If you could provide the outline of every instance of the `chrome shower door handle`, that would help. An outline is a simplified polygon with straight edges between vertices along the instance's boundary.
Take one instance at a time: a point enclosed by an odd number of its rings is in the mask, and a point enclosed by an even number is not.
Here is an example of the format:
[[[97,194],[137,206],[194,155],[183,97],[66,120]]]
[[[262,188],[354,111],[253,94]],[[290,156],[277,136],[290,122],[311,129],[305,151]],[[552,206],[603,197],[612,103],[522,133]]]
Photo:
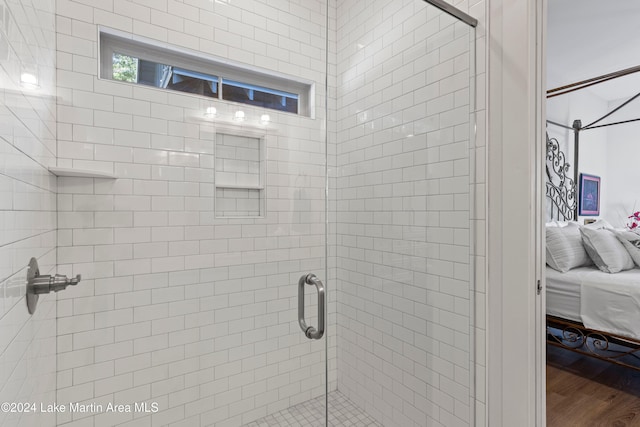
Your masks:
[[[306,337],[310,339],[319,339],[323,336],[325,328],[325,289],[323,284],[314,274],[310,273],[300,277],[298,284],[298,318],[299,324]],[[305,319],[305,305],[304,301],[305,297],[305,293],[304,288],[305,284],[311,285],[315,285],[318,297],[318,325],[317,329],[312,326],[307,326]]]

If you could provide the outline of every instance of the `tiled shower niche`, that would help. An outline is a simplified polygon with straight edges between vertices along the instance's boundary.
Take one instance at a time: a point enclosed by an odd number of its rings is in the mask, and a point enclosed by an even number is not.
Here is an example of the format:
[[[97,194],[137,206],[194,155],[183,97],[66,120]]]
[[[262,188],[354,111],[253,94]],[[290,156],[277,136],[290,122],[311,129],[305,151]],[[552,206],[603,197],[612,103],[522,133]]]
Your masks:
[[[264,137],[246,133],[240,134],[228,132],[216,132],[215,137],[215,198],[215,213],[217,218],[242,217],[263,217],[265,212],[264,191]]]

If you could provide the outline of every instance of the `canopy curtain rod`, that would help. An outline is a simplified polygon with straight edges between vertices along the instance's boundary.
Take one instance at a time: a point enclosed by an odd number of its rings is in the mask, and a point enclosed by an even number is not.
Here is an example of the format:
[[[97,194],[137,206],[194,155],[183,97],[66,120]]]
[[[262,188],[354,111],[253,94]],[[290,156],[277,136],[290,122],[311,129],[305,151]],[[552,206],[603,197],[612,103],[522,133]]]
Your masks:
[[[605,127],[629,123],[633,122],[640,121],[640,118],[635,118],[637,119],[633,119],[616,122],[601,125],[593,126],[589,126],[591,127],[580,129],[583,130],[588,130]]]
[[[574,130],[574,128],[572,128],[569,126],[559,123],[550,120],[546,120],[547,123],[550,124],[554,125],[570,130]]]
[[[631,119],[622,121],[615,122],[599,125],[591,125],[587,127],[575,128],[555,122],[550,120],[546,120],[547,123],[561,127],[565,129],[574,131],[577,130],[579,131],[595,129],[605,127],[617,125],[630,123],[640,121],[640,118]]]
[[[640,65],[637,66],[621,70],[603,75],[585,80],[562,86],[557,88],[551,89],[547,91],[547,98],[563,95],[575,91],[614,79],[638,72],[640,71]]]
[[[615,122],[599,125],[595,125],[599,122],[615,113],[636,99],[640,97],[640,93],[638,93],[620,105],[596,120],[585,126],[583,126],[579,123],[577,127],[575,123],[580,121],[574,121],[574,129],[567,126],[553,121],[547,120],[547,122],[568,129],[572,129],[577,131],[581,131],[588,130],[605,127],[616,125],[629,123],[633,122],[640,121],[640,118],[631,119]]]
[[[608,113],[591,123],[583,127],[582,129],[588,129],[596,127],[594,125],[598,123],[602,120],[608,117],[624,107],[636,99],[640,96],[640,93],[638,93]],[[602,127],[604,125],[602,125],[598,127]]]

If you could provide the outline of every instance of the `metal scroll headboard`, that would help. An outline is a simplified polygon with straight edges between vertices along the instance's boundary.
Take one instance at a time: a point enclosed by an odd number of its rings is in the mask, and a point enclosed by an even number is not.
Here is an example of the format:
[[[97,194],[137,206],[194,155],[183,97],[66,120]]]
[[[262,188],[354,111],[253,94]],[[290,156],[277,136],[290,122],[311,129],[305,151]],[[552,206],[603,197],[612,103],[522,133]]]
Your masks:
[[[565,153],[561,150],[559,142],[556,138],[549,138],[548,133],[546,134],[547,144],[546,169],[547,178],[546,185],[547,213],[550,217],[547,219],[554,220],[567,221],[576,220],[577,194],[575,180],[569,177],[569,170],[571,166],[566,160]]]

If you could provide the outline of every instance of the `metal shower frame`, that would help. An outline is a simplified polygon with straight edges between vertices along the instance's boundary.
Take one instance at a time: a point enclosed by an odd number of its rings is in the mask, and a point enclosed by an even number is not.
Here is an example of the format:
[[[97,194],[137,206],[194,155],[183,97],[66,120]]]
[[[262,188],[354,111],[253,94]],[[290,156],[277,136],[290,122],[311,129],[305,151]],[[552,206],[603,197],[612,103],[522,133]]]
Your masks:
[[[471,26],[471,27],[476,28],[478,23],[478,20],[457,8],[447,3],[443,0],[423,0],[450,15]]]

